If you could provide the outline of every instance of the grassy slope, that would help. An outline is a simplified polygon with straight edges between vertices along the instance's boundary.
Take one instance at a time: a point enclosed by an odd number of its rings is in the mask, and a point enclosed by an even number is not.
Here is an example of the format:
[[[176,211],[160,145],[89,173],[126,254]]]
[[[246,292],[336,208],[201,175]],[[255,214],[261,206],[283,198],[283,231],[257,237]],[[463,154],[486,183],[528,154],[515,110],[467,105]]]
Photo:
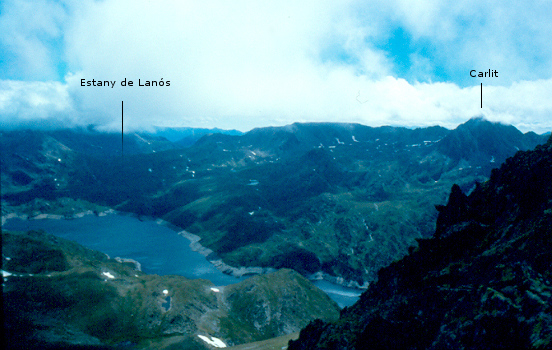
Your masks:
[[[293,270],[281,270],[269,275],[255,277],[237,284],[221,288],[219,294],[211,290],[214,284],[205,280],[190,280],[180,276],[166,276],[148,275],[135,270],[132,264],[118,262],[101,253],[90,250],[74,243],[36,231],[25,233],[3,232],[3,269],[13,274],[6,278],[3,293],[8,332],[14,349],[32,342],[47,347],[55,344],[112,345],[129,341],[140,347],[167,347],[191,343],[197,348],[204,347],[197,334],[212,335],[224,340],[228,344],[238,344],[296,332],[314,318],[335,319],[338,315],[338,307],[321,291]],[[167,296],[171,296],[170,308],[166,308]],[[168,295],[163,295],[163,290],[168,290]],[[256,312],[249,312],[253,306]],[[265,328],[255,326],[261,323]]]
[[[202,244],[214,250],[227,263],[233,266],[266,266],[295,269],[306,275],[319,270],[359,282],[375,280],[378,269],[403,256],[416,239],[432,235],[437,213],[433,205],[443,203],[452,184],[457,182],[466,191],[477,181],[483,181],[489,173],[493,156],[497,166],[506,153],[512,154],[518,146],[522,150],[531,142],[538,142],[536,135],[524,138],[519,131],[476,120],[459,127],[454,137],[446,138],[451,132],[439,127],[411,130],[400,128],[370,128],[358,125],[338,124],[295,124],[289,127],[257,129],[243,136],[211,135],[203,138],[192,148],[107,159],[80,155],[49,136],[34,142],[31,150],[25,142],[14,140],[2,172],[3,198],[17,202],[45,198],[49,203],[60,197],[73,197],[143,215],[161,217],[202,237]],[[50,210],[39,204],[29,206]]]
[[[550,317],[552,301],[551,267],[552,189],[552,138],[546,145],[538,146],[534,151],[520,152],[505,162],[499,170],[494,171],[489,181],[475,189],[468,197],[454,185],[447,205],[441,207],[434,239],[420,240],[419,247],[403,259],[381,270],[378,281],[369,288],[355,305],[343,311],[339,321],[332,323],[315,322],[303,330],[298,341],[291,344],[290,349],[414,348],[418,349],[549,348],[552,341],[552,321]]]

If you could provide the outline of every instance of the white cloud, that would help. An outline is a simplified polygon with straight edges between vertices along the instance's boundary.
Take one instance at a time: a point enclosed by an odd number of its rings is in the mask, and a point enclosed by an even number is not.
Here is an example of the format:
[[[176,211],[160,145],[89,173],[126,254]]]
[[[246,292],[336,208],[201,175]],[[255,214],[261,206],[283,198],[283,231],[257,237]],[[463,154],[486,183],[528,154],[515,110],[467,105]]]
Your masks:
[[[415,126],[436,125],[454,127],[471,117],[482,114],[493,120],[500,120],[543,133],[549,129],[552,64],[550,4],[538,1],[533,8],[524,3],[490,4],[475,1],[441,2],[374,1],[370,2],[300,1],[263,2],[253,1],[130,1],[124,0],[43,2],[35,11],[38,22],[21,25],[15,23],[30,10],[12,10],[1,16],[0,26],[25,37],[20,40],[0,33],[1,42],[18,58],[18,66],[29,77],[27,82],[6,80],[0,83],[0,119],[3,125],[34,120],[69,125],[94,123],[109,129],[120,128],[120,102],[125,100],[125,126],[127,130],[162,125],[235,128],[245,130],[262,126],[288,124],[297,121],[333,121]],[[407,76],[401,77],[394,67],[392,54],[377,47],[397,25],[404,28],[414,40],[430,44],[436,53],[431,59],[418,52],[409,53],[412,65]],[[489,68],[499,69],[499,79],[484,82],[484,109],[479,108],[479,79],[432,83],[431,78],[437,69],[445,69],[450,76],[468,76],[470,69],[485,70]],[[41,30],[50,38],[58,38],[63,33],[63,57],[70,72],[62,82],[34,82],[53,75],[57,65],[54,46],[42,37]],[[122,78],[134,80],[170,80],[171,87],[120,87]],[[115,88],[79,86],[81,78],[118,81]]]
[[[0,80],[0,120],[5,127],[14,127],[18,125],[33,126],[48,126],[52,127],[80,125],[77,120],[71,120],[76,113],[73,109],[72,100],[68,92],[67,85],[57,82],[37,82],[3,81]]]
[[[6,50],[6,54],[2,54],[9,64],[3,66],[14,76],[24,76],[28,79],[45,80],[57,78],[56,66],[58,58],[52,43],[62,38],[62,26],[66,19],[66,15],[60,3],[44,0],[29,1],[25,0],[18,0],[16,1],[5,1],[0,12],[0,45]],[[6,55],[9,51],[10,55]]]
[[[379,3],[389,15],[408,30],[415,39],[426,39],[436,48],[438,60],[445,62],[445,68],[455,74],[454,70],[461,70],[465,78],[470,69],[485,70],[491,68],[501,71],[500,78],[493,82],[503,85],[508,85],[515,81],[548,78],[552,75],[552,47],[548,44],[552,38],[552,1],[539,1],[521,2],[510,0],[498,2],[467,0],[448,2],[436,0],[417,2],[402,0],[383,1]]]

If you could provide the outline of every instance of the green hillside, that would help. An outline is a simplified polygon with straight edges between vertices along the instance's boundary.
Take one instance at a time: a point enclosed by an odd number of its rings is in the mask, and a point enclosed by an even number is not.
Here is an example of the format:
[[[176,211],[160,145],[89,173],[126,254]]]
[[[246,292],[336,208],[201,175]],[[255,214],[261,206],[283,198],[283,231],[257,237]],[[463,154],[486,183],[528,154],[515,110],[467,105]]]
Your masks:
[[[5,323],[9,349],[64,348],[149,348],[210,349],[198,335],[218,338],[228,346],[296,333],[311,320],[321,318],[328,320],[337,319],[339,307],[321,291],[293,270],[280,270],[268,275],[253,277],[237,284],[223,287],[217,286],[206,280],[190,280],[180,276],[168,276],[148,275],[138,271],[133,263],[124,263],[60,238],[35,231],[25,232],[2,232],[3,292]]]
[[[539,146],[533,151],[519,152],[494,171],[488,181],[476,187],[472,193],[465,195],[457,185],[453,186],[447,205],[438,207],[439,213],[435,235],[432,239],[419,240],[419,246],[403,259],[379,271],[377,283],[371,285],[356,304],[342,311],[339,321],[331,323],[315,321],[301,331],[299,340],[290,342],[289,350],[337,349],[549,349],[552,343],[552,270],[551,247],[552,219],[552,139],[545,145]]]
[[[339,278],[356,287],[375,280],[379,269],[404,256],[417,239],[431,236],[435,229],[436,204],[444,204],[451,186],[456,182],[465,192],[473,189],[476,183],[487,179],[492,169],[519,150],[531,149],[546,138],[532,133],[523,134],[513,127],[473,118],[453,131],[439,127],[412,129],[393,127],[373,128],[356,124],[295,124],[284,127],[255,129],[243,135],[208,134],[199,139],[192,147],[114,157],[99,157],[96,151],[85,153],[88,137],[67,140],[72,133],[60,133],[17,132],[3,133],[2,172],[2,199],[16,211],[56,211],[70,199],[143,215],[161,218],[201,237],[201,244],[214,251],[213,259],[221,259],[230,266],[256,266],[295,269],[305,276],[319,272],[335,282]]]

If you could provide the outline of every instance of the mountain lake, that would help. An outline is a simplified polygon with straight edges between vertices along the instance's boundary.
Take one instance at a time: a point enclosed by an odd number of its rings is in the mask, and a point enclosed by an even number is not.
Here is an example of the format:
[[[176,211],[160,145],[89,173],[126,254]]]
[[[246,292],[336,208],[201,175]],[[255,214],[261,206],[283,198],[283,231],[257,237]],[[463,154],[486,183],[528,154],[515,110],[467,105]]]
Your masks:
[[[114,214],[104,216],[88,215],[81,218],[71,219],[38,219],[24,220],[17,218],[13,218],[6,221],[2,228],[8,230],[20,231],[41,230],[59,237],[76,242],[88,248],[105,253],[111,257],[129,258],[138,261],[141,265],[142,271],[149,274],[166,275],[179,275],[191,279],[200,278],[209,280],[216,285],[227,285],[239,282],[247,277],[239,278],[222,273],[201,254],[192,250],[188,239],[180,235],[171,227],[159,224],[154,220],[140,220],[134,216]],[[359,289],[349,288],[322,280],[314,280],[313,282],[341,307],[350,306],[357,301],[361,293]]]

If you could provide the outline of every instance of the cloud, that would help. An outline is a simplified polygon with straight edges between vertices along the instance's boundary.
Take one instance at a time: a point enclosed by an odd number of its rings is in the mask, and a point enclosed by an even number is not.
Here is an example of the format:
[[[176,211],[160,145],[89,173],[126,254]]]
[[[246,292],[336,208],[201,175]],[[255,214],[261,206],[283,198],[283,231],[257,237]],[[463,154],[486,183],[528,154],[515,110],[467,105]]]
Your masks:
[[[114,130],[120,127],[121,100],[125,102],[125,124],[129,129],[144,129],[153,125],[233,128],[248,130],[254,127],[288,124],[297,121],[334,121],[413,126],[440,125],[453,127],[476,115],[511,123],[527,130],[546,131],[550,129],[547,117],[552,111],[550,102],[552,70],[550,4],[540,1],[533,7],[512,2],[495,4],[472,1],[444,2],[370,1],[297,1],[265,2],[237,1],[49,1],[43,0],[32,15],[25,2],[8,1],[0,19],[0,28],[7,29],[0,37],[3,46],[11,56],[8,66],[21,73],[7,73],[0,85],[0,119],[3,124],[28,123],[34,119],[43,123],[70,125],[94,124]],[[499,70],[499,79],[482,81],[469,77],[469,69],[486,70],[490,68]],[[386,48],[385,44],[399,27],[405,34],[402,52]],[[80,86],[81,79],[116,80],[115,88]],[[161,80],[170,81],[170,87],[138,87],[138,80]],[[395,56],[403,53],[411,65],[402,70],[397,66]],[[19,22],[24,15],[41,19],[36,23]],[[484,109],[480,108],[480,82],[484,83]],[[135,81],[135,87],[120,87],[123,78]],[[66,71],[59,79],[54,78],[61,67]]]
[[[5,61],[2,67],[4,71],[0,78],[4,75],[27,80],[45,80],[58,79],[57,65],[61,58],[59,50],[56,46],[61,41],[63,34],[63,24],[66,20],[66,13],[60,3],[44,0],[29,1],[25,0],[3,1],[0,19],[0,45]]]
[[[465,1],[445,2],[436,0],[417,2],[402,0],[380,1],[389,18],[393,18],[395,25],[403,26],[417,40],[429,42],[435,50],[435,60],[446,63],[440,66],[461,85],[470,85],[467,73],[470,69],[485,70],[490,68],[499,70],[502,74],[496,83],[506,85],[516,81],[549,78],[552,74],[552,47],[546,43],[552,39],[552,3],[548,1],[534,1],[523,3],[510,0],[498,3],[482,1]],[[385,18],[384,23],[390,23]]]
[[[0,113],[2,126],[12,128],[22,125],[27,127],[38,126],[48,126],[52,127],[71,126],[82,124],[76,120],[72,120],[72,115],[76,115],[72,105],[72,100],[68,92],[67,85],[59,82],[32,82],[10,81],[0,81]]]

